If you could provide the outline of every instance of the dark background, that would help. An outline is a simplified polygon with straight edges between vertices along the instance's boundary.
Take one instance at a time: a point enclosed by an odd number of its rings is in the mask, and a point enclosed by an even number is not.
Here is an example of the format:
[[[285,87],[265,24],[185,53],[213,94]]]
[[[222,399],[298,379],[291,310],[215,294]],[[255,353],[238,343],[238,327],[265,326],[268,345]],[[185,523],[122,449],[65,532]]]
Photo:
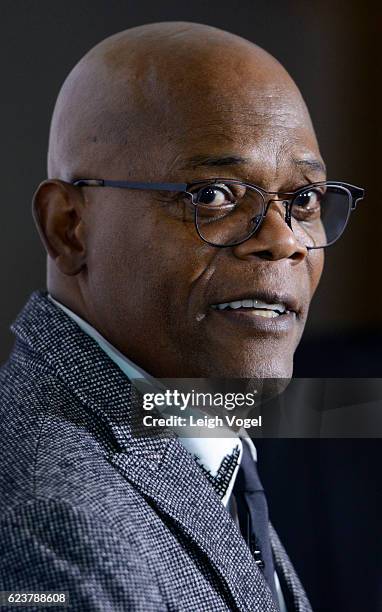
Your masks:
[[[2,0],[0,4],[1,78],[2,194],[0,256],[0,363],[5,360],[13,342],[8,327],[32,290],[45,286],[45,256],[31,219],[30,204],[35,187],[46,177],[46,152],[50,117],[60,85],[71,68],[88,49],[104,37],[122,29],[154,21],[175,20],[197,21],[223,28],[255,41],[276,56],[292,74],[307,101],[331,179],[344,180],[367,188],[367,197],[352,216],[350,226],[339,243],[328,249],[323,279],[314,300],[305,337],[297,352],[295,374],[300,376],[365,377],[382,376],[381,342],[382,338],[381,261],[380,137],[381,13],[369,2],[326,2],[250,0],[182,2],[178,1],[68,0]],[[278,530],[304,582],[316,612],[376,612],[382,610],[382,510],[379,466],[382,446],[379,440],[265,440],[256,442],[274,524]]]

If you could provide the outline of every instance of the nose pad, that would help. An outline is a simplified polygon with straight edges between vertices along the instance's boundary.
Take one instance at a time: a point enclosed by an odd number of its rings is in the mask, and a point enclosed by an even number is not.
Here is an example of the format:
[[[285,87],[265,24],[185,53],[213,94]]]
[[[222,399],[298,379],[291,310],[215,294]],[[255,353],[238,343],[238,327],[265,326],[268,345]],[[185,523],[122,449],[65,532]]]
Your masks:
[[[285,210],[285,214],[284,218],[285,222],[291,230],[292,231],[293,231],[291,219],[291,202],[287,200],[276,199],[274,198],[268,202],[264,216],[268,213],[269,208],[272,202],[276,202],[281,204],[284,206]]]
[[[283,205],[285,206],[285,221],[289,228],[293,231],[291,219],[291,203],[287,201],[283,201]]]
[[[252,231],[256,229],[260,223],[263,217],[263,215],[259,214],[260,215],[256,215],[250,219],[250,231]]]

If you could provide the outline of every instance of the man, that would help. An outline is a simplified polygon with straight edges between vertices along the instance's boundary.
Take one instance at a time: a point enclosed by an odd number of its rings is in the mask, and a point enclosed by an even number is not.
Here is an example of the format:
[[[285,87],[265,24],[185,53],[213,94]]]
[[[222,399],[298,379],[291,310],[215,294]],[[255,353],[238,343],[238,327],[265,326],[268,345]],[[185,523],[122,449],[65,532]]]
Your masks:
[[[305,104],[293,81],[275,59],[248,41],[211,27],[176,22],[147,25],[122,32],[101,42],[78,63],[62,86],[52,120],[48,158],[48,179],[39,186],[34,199],[34,215],[48,255],[47,293],[35,293],[13,326],[17,344],[2,372],[2,468],[1,478],[0,585],[2,590],[67,593],[72,610],[253,610],[263,612],[312,609],[299,580],[268,519],[266,504],[256,468],[256,450],[250,441],[233,437],[208,444],[178,437],[173,430],[150,435],[140,427],[141,396],[130,381],[137,378],[155,386],[157,378],[290,378],[294,355],[323,266],[323,248],[339,237],[362,190],[339,184],[325,184],[325,169]]]

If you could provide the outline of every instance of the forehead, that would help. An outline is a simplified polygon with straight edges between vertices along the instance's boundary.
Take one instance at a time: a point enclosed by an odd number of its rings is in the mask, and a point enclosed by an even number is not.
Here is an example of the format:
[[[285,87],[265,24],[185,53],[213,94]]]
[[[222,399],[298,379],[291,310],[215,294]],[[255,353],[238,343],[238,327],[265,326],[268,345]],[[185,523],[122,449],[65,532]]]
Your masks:
[[[192,100],[184,111],[177,114],[177,119],[168,126],[169,144],[169,153],[173,155],[174,166],[191,172],[223,165],[235,166],[241,177],[268,183],[279,175],[295,175],[297,179],[308,168],[311,181],[322,179],[323,166],[316,137],[307,112],[301,102],[275,89],[272,93],[268,91],[252,91],[245,100],[243,94],[232,100],[223,95],[217,100],[205,98],[197,113]],[[304,165],[303,161],[310,161],[311,164]],[[214,159],[220,159],[219,163],[214,164]]]

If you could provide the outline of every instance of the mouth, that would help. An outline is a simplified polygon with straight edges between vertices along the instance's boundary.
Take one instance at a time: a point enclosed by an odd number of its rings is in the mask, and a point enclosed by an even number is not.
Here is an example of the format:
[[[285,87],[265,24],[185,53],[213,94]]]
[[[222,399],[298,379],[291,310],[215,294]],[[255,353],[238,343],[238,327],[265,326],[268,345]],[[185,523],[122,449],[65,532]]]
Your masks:
[[[256,294],[247,295],[226,296],[229,298],[221,301],[215,301],[210,305],[210,309],[222,320],[247,327],[252,327],[265,332],[285,332],[292,329],[296,321],[300,311],[297,299],[288,294],[284,294],[267,292],[256,292]]]
[[[218,311],[233,311],[237,313],[244,312],[250,313],[254,316],[258,316],[266,318],[275,318],[292,313],[297,314],[298,309],[297,302],[291,295],[270,294],[268,295],[263,295],[241,296],[215,303],[210,305],[211,308]]]

